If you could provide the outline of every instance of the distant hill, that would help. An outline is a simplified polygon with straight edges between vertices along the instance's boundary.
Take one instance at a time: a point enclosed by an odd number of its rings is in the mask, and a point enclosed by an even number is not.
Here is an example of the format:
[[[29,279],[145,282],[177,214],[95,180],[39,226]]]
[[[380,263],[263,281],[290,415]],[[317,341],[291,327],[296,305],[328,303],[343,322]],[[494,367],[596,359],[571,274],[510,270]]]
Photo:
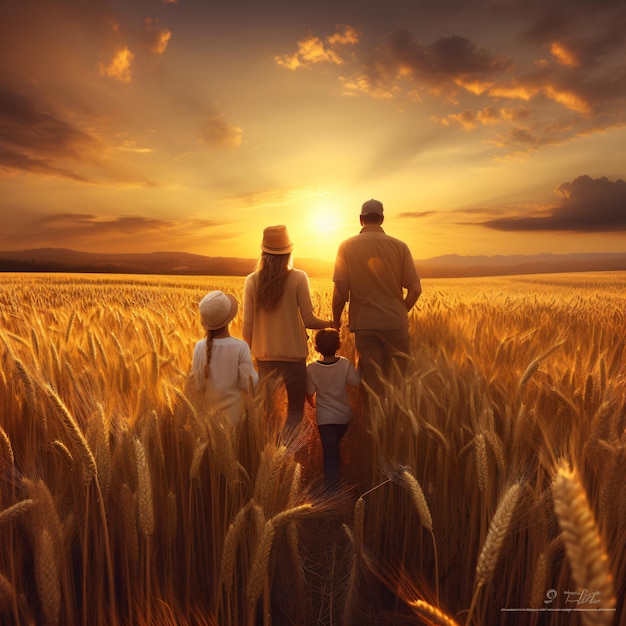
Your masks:
[[[473,256],[447,255],[415,261],[421,276],[433,278],[508,275],[569,272],[626,270],[626,253],[598,253],[552,254],[547,253],[534,255],[515,255]]]
[[[45,248],[15,251],[0,251],[0,271],[7,271],[111,273],[185,275],[224,275],[245,276],[254,270],[257,260],[231,257],[214,257],[178,252],[132,253],[127,254],[109,253],[90,253],[61,248]],[[314,278],[332,276],[332,263],[314,259],[298,259],[296,264]]]
[[[225,257],[214,257],[178,252],[165,252],[125,254],[84,252],[60,248],[45,248],[17,251],[0,251],[0,272],[63,272],[196,275],[246,275],[255,269],[256,259]],[[422,278],[464,277],[569,272],[626,270],[626,253],[582,253],[561,255],[556,254],[476,256],[446,255],[415,261]],[[332,277],[333,263],[316,259],[304,259],[296,258],[296,265],[311,277]]]

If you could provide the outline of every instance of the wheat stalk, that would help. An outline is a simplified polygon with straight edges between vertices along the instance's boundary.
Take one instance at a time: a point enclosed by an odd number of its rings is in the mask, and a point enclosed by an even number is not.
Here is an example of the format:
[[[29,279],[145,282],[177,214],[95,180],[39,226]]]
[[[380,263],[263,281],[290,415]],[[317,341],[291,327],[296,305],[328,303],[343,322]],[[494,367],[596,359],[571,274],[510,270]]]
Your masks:
[[[475,589],[465,624],[470,625],[474,609],[480,589],[490,580],[495,570],[503,543],[508,533],[511,520],[521,494],[521,483],[516,483],[509,487],[500,501],[490,524],[488,532],[476,566],[476,580]]]
[[[423,527],[432,532],[433,530],[433,523],[431,513],[429,508],[423,491],[419,482],[407,468],[403,467],[399,473],[399,480],[408,488],[411,495]]]
[[[0,511],[0,527],[13,522],[18,519],[32,508],[36,501],[32,499],[25,499],[17,503]]]
[[[246,595],[249,605],[254,605],[259,598],[262,592],[272,546],[276,528],[271,518],[265,522],[263,531],[254,553],[247,586],[246,591]]]
[[[61,589],[58,562],[58,557],[52,537],[47,528],[41,528],[36,539],[35,564],[35,575],[38,593],[41,601],[43,611],[47,624],[54,625],[58,624],[61,602]]]
[[[167,515],[166,536],[167,546],[172,545],[176,539],[178,511],[177,505],[176,494],[170,490],[167,496]]]
[[[408,605],[415,609],[419,614],[428,618],[436,624],[443,626],[459,626],[455,620],[444,612],[425,601],[419,599],[411,601],[408,601]]]
[[[613,580],[606,552],[596,524],[595,518],[588,501],[586,493],[575,470],[571,470],[563,461],[559,466],[552,484],[555,511],[561,527],[567,556],[572,570],[572,576],[579,592],[585,589],[599,593],[602,609],[614,608],[616,600],[614,593]],[[611,612],[598,611],[581,614],[583,622],[588,625],[613,623],[613,616]]]
[[[133,563],[138,561],[139,555],[139,549],[137,527],[137,499],[136,494],[131,491],[127,483],[123,483],[121,491],[122,507],[122,512],[124,524],[124,538],[127,546],[130,559]]]
[[[197,439],[192,460],[190,467],[189,475],[191,480],[198,480],[200,472],[200,467],[204,454],[207,449],[209,442]]]
[[[254,504],[253,500],[249,500],[238,512],[233,521],[229,526],[224,541],[221,561],[220,574],[220,579],[226,592],[230,593],[232,586],[232,576],[234,569],[234,565],[237,548],[249,510]]]
[[[489,474],[488,470],[487,455],[485,437],[483,433],[481,433],[475,437],[474,443],[475,459],[479,491],[484,492],[486,489]]]
[[[8,435],[0,425],[0,446],[4,451],[4,456],[8,459],[11,470],[12,474],[15,464],[15,458],[12,444],[10,439]]]
[[[477,586],[481,586],[487,583],[490,579],[495,569],[502,546],[507,535],[512,517],[518,502],[521,495],[521,483],[516,483],[509,487],[500,501],[491,522],[483,547],[481,551],[476,569],[477,579]]]
[[[69,435],[78,449],[82,464],[83,476],[83,481],[86,487],[89,485],[93,477],[97,475],[97,466],[92,452],[82,432],[75,421],[72,415],[56,392],[50,385],[46,384],[45,389],[47,395],[52,402],[61,417]]]
[[[139,528],[144,537],[149,538],[154,534],[155,524],[151,476],[148,462],[143,445],[138,439],[135,439],[135,452],[137,463],[138,485],[137,493],[138,513]]]

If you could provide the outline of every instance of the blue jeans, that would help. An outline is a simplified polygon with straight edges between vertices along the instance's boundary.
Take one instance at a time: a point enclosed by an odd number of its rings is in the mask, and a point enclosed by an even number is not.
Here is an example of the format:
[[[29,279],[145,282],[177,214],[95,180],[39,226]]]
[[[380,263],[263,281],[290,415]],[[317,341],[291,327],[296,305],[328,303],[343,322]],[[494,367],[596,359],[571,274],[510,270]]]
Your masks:
[[[258,361],[258,372],[261,377],[267,375],[271,374],[279,376],[283,379],[287,392],[288,406],[287,418],[285,424],[285,430],[290,431],[296,428],[303,418],[307,376],[306,373],[306,359],[302,359],[294,362],[288,361]]]
[[[318,425],[323,451],[323,457],[325,481],[327,486],[335,486],[339,481],[339,472],[341,463],[339,445],[342,438],[346,432],[349,424],[324,424]]]

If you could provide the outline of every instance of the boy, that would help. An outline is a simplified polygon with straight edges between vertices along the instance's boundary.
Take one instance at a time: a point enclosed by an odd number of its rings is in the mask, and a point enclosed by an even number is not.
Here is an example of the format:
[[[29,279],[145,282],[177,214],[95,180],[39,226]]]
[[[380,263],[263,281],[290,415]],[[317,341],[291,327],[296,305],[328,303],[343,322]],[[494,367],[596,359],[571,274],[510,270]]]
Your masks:
[[[307,364],[307,399],[310,405],[316,408],[316,419],[323,449],[325,482],[329,488],[338,484],[340,463],[339,443],[346,431],[351,418],[351,407],[346,388],[347,384],[355,388],[360,382],[360,376],[353,364],[345,358],[335,355],[340,345],[339,334],[336,330],[321,330],[316,334],[315,347],[323,359]]]

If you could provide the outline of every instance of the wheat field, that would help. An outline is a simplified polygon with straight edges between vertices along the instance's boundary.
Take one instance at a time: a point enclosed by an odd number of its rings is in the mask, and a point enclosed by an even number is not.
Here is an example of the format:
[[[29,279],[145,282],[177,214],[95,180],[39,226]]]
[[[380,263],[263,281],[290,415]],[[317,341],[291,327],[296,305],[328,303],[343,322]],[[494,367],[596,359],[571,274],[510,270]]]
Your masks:
[[[353,395],[354,417],[342,446],[345,488],[331,495],[323,490],[321,449],[310,408],[296,437],[286,442],[279,436],[286,398],[277,382],[266,379],[248,399],[236,431],[186,384],[194,344],[202,337],[196,303],[211,288],[232,292],[241,302],[243,278],[35,274],[3,274],[0,283],[0,623],[8,625],[130,625],[447,624],[491,626],[497,624],[626,625],[626,330],[623,301],[626,273],[591,273],[496,278],[423,281],[424,293],[409,318],[413,357],[406,377],[391,376],[378,396],[365,387]],[[317,315],[330,317],[331,281],[311,280]],[[342,354],[354,359],[353,337],[342,328]],[[241,337],[241,312],[230,326],[232,335]]]

